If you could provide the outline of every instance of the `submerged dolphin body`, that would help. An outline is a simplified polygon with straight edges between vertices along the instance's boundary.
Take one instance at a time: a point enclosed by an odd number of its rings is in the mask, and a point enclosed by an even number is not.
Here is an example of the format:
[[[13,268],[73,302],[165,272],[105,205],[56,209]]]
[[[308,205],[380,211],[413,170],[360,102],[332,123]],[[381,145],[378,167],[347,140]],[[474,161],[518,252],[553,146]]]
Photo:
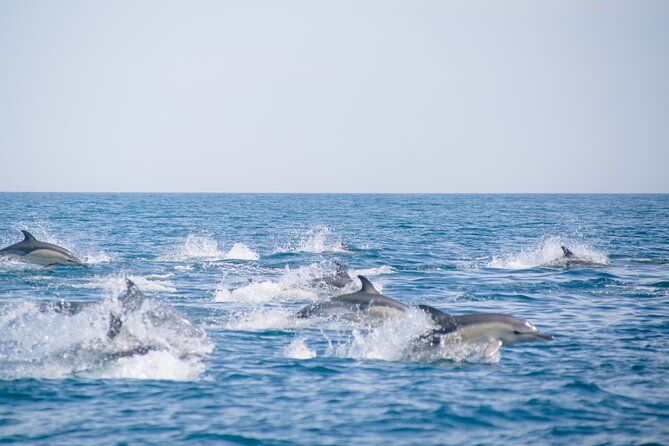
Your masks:
[[[561,245],[560,247],[563,253],[562,257],[558,259],[558,263],[565,267],[570,267],[581,266],[586,267],[591,266],[595,267],[602,266],[606,266],[606,263],[602,263],[578,257],[574,252],[565,246]]]
[[[336,268],[335,275],[320,277],[309,281],[309,285],[315,287],[321,287],[333,289],[340,289],[344,288],[353,282],[346,269],[342,263],[338,260],[334,260],[333,262]]]
[[[337,316],[345,318],[357,318],[361,312],[377,315],[384,315],[401,313],[405,312],[409,307],[393,299],[383,295],[377,291],[368,279],[360,275],[358,277],[362,283],[362,288],[356,292],[335,297],[327,301],[318,302],[308,305],[299,311],[296,316],[300,318],[306,318],[314,316]]]
[[[118,297],[120,308],[115,308],[109,312],[109,323],[106,335],[107,342],[111,343],[118,337],[124,337],[133,341],[129,347],[125,346],[121,349],[106,353],[104,359],[109,360],[138,355],[143,355],[152,351],[162,350],[168,347],[167,345],[157,345],[140,342],[135,339],[130,329],[126,328],[126,324],[131,318],[140,313],[143,323],[149,323],[152,327],[170,331],[187,339],[206,339],[206,333],[177,311],[165,306],[158,304],[145,296],[137,286],[130,280],[126,279],[127,290],[124,294]],[[45,312],[50,311],[71,316],[103,304],[101,301],[62,301],[57,303],[48,303],[40,306],[40,311]],[[187,350],[180,353],[188,354]]]
[[[39,241],[31,234],[25,230],[21,230],[24,236],[24,240],[6,247],[0,250],[0,256],[5,256],[45,266],[47,268],[52,268],[58,266],[80,266],[87,267],[83,263],[70,252],[62,247],[49,243]]]
[[[418,339],[416,345],[437,346],[444,340],[451,338],[466,342],[487,344],[483,356],[489,357],[495,354],[502,346],[526,342],[555,340],[552,336],[541,333],[532,323],[508,315],[492,313],[467,314],[454,316],[427,305],[419,305],[418,308],[429,314],[436,327]],[[302,318],[317,316],[336,316],[352,319],[351,314],[365,313],[384,316],[407,312],[410,307],[379,293],[365,277],[358,276],[362,283],[362,289],[357,292],[336,297],[324,302],[318,302],[308,305],[299,311],[295,316]]]

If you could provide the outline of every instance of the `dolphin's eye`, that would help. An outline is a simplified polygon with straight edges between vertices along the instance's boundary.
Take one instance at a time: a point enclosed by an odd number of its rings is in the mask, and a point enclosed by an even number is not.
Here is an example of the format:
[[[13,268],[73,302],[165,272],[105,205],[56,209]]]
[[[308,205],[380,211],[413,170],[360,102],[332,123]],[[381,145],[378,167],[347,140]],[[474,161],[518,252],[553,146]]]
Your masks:
[[[520,331],[516,330],[514,330],[513,333],[517,335],[518,335],[522,334]]]

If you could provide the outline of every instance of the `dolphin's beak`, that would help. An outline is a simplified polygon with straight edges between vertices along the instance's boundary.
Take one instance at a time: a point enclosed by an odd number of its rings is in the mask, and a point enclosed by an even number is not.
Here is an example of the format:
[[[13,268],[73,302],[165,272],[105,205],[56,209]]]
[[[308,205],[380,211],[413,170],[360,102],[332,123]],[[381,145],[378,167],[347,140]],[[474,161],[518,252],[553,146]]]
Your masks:
[[[538,340],[547,341],[553,341],[555,340],[554,336],[546,334],[540,333],[533,333],[532,336]]]

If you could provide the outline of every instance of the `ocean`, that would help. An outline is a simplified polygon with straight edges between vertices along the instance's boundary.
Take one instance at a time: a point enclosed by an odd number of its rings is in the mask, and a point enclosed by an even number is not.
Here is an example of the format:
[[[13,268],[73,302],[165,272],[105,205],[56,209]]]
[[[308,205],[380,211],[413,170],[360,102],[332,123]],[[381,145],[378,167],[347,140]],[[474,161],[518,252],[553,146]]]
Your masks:
[[[547,444],[612,445],[669,444],[669,195],[570,195],[216,194],[0,193],[0,248],[22,240],[21,228],[40,239],[66,247],[89,266],[47,269],[13,259],[0,258],[0,443],[66,445],[112,444],[385,445]],[[363,321],[338,318],[297,319],[294,314],[302,307],[361,287],[356,279],[340,291],[321,284],[317,278],[333,274],[340,262],[352,279],[365,275],[381,293],[412,306],[427,304],[453,314],[484,312],[506,313],[529,321],[556,341],[505,346],[491,357],[482,356],[480,346],[454,342],[420,354],[412,347],[432,322],[418,309],[403,317]],[[127,277],[148,297],[139,311],[120,310]],[[95,303],[74,314],[48,309],[69,301]],[[109,336],[109,314],[124,314],[122,335]],[[564,258],[562,245],[574,253],[577,263]]]

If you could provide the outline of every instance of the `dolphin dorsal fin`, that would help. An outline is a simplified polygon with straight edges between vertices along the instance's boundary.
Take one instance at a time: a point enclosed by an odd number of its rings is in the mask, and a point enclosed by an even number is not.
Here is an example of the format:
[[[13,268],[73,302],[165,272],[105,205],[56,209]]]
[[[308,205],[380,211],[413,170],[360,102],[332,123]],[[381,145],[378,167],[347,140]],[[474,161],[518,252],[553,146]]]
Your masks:
[[[125,311],[135,311],[139,309],[146,298],[146,297],[132,280],[126,278],[127,289],[125,294],[119,298]]]
[[[563,253],[566,258],[570,258],[574,257],[574,253],[570,250],[564,246],[561,246]]]
[[[380,294],[375,288],[369,280],[365,277],[361,275],[358,275],[358,277],[362,283],[362,287],[360,291],[360,292],[370,294],[375,294],[380,295]]]
[[[25,230],[21,230],[24,236],[24,241],[30,242],[37,241],[37,240],[32,234]]]

